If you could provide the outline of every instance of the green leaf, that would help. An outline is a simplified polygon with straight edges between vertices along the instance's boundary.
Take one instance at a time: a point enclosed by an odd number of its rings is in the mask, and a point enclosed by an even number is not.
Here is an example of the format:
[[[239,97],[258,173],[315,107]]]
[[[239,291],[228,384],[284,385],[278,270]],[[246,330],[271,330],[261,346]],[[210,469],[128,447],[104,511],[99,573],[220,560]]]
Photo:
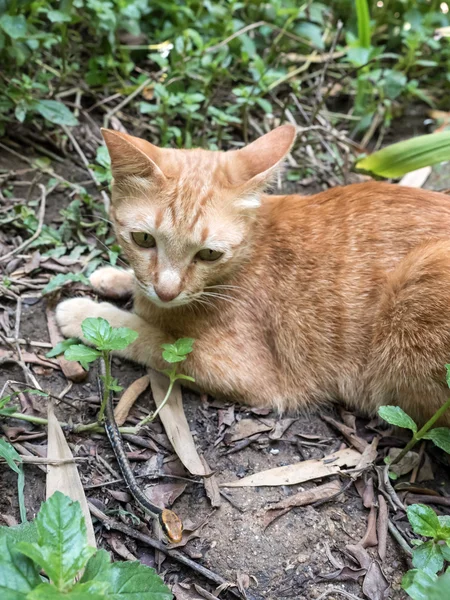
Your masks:
[[[70,14],[64,13],[63,11],[57,10],[51,10],[47,12],[47,18],[53,23],[57,23],[70,22],[71,18]]]
[[[27,600],[106,600],[111,597],[108,592],[109,591],[109,587],[108,583],[98,582],[90,582],[76,585],[69,591],[60,591],[51,584],[47,583],[43,583],[36,588],[27,596]]]
[[[128,346],[137,339],[139,334],[135,331],[129,328],[122,327],[120,328],[112,328],[110,339],[108,345],[107,350],[122,350]]]
[[[45,356],[48,358],[56,357],[65,352],[69,347],[78,342],[78,338],[69,338],[57,343]]]
[[[412,504],[407,509],[407,513],[408,519],[413,529],[416,534],[434,538],[437,535],[440,528],[440,524],[437,516],[433,509],[422,504]]]
[[[24,38],[27,33],[27,24],[25,16],[23,15],[12,16],[5,13],[0,19],[0,26],[6,34],[7,33],[11,38],[15,39]]]
[[[182,338],[171,344],[162,344],[163,351],[162,355],[165,360],[170,363],[175,363],[179,362],[184,361],[189,353],[192,352],[193,348],[194,339],[190,338]]]
[[[450,364],[447,364],[445,365],[446,369],[446,381],[449,388],[450,388]]]
[[[0,456],[4,458],[9,466],[18,476],[18,497],[20,514],[22,522],[26,522],[27,519],[26,514],[26,509],[24,495],[24,484],[25,484],[23,468],[21,464],[22,462],[22,458],[11,444],[0,438]]]
[[[86,318],[81,325],[83,333],[87,340],[93,344],[100,350],[120,350],[125,348],[131,343],[137,339],[138,333],[126,327],[118,328],[112,328],[108,322],[102,318]]]
[[[421,438],[424,439],[428,439],[432,441],[437,446],[446,452],[450,454],[450,429],[446,427],[439,427],[441,428],[436,428],[429,431]]]
[[[409,172],[423,167],[450,160],[450,131],[443,132],[420,136],[409,140],[396,143],[386,147],[357,162],[356,168],[371,172],[377,175],[389,178],[395,178],[400,177]]]
[[[33,520],[32,522],[25,522],[19,525],[12,527],[8,527],[4,526],[0,527],[0,538],[7,536],[9,537],[16,543],[23,541],[26,541],[32,543],[38,541],[38,536],[36,524]]]
[[[47,120],[52,123],[60,125],[73,126],[77,125],[78,121],[71,111],[61,102],[53,100],[34,100],[30,106],[37,112]]]
[[[396,406],[381,406],[378,411],[379,416],[390,424],[403,428],[407,428],[411,430],[415,433],[417,432],[417,426],[413,419],[403,411],[400,407]]]
[[[73,345],[64,352],[64,357],[68,360],[78,361],[86,371],[89,369],[89,363],[94,361],[101,356],[101,352],[93,348],[88,347],[83,344],[77,344]]]
[[[369,48],[371,44],[371,38],[370,17],[368,5],[367,0],[356,0],[356,6],[358,29],[358,33],[359,43],[361,47],[365,48]]]
[[[402,587],[413,600],[430,600],[429,592],[437,579],[436,575],[432,575],[421,570],[414,569],[407,572],[402,579]]]
[[[433,541],[429,541],[414,549],[413,552],[412,562],[414,567],[421,569],[431,574],[435,574],[443,568],[444,563],[444,559],[439,545]]]
[[[91,556],[95,553],[95,549],[87,546],[86,526],[80,505],[61,493],[56,491],[42,506],[37,516],[36,521],[39,539],[37,544],[22,542],[17,546],[18,550],[33,560],[44,570],[51,580],[60,591],[68,589],[73,583],[73,579],[86,564]]]
[[[11,469],[17,473],[19,473],[19,467],[16,462],[22,463],[22,458],[11,444],[5,441],[4,439],[0,438],[0,456],[5,459],[8,465]]]
[[[84,571],[82,578],[80,580],[80,584],[94,579],[102,581],[108,579],[111,561],[110,555],[105,550],[101,549],[96,552],[89,560]]]
[[[55,291],[63,286],[69,282],[80,282],[87,285],[91,285],[89,281],[85,275],[78,273],[69,273],[65,274],[59,274],[52,278],[44,288],[43,287],[42,294],[44,295]]]
[[[26,557],[17,550],[16,546],[16,542],[12,536],[0,536],[0,598],[3,600],[24,600],[32,589],[41,583],[39,575],[39,570],[30,559]]]
[[[164,584],[161,579],[153,569],[137,562],[125,562],[121,563],[117,562],[112,564],[109,571],[108,581],[110,582],[112,593],[108,596],[109,600],[150,600],[172,600],[173,597],[170,591]]]

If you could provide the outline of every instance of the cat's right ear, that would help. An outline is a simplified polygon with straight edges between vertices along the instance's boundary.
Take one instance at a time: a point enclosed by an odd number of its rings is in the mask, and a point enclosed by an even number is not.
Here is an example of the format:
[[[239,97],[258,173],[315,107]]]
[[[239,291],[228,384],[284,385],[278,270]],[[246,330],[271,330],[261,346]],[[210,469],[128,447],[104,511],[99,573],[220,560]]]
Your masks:
[[[145,140],[124,133],[102,128],[101,131],[110,156],[112,175],[116,181],[127,176],[136,176],[154,179],[164,180],[166,179],[164,174],[158,165],[160,158],[161,150],[149,142]]]

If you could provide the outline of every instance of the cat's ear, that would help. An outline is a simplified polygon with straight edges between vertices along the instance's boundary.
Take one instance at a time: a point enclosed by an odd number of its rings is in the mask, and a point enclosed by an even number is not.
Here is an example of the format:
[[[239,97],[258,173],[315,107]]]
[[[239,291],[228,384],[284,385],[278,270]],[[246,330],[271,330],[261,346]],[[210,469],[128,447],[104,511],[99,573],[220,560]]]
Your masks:
[[[164,180],[165,176],[158,163],[161,159],[161,150],[149,142],[145,140],[124,133],[106,129],[101,129],[102,134],[110,156],[111,162],[111,168],[113,176],[116,180],[131,175],[156,179]]]
[[[256,190],[262,187],[269,182],[273,177],[283,160],[289,152],[295,140],[296,134],[296,127],[292,125],[282,125],[259,138],[255,141],[240,150],[231,152],[232,156],[233,178],[238,186],[243,186],[244,188]]]

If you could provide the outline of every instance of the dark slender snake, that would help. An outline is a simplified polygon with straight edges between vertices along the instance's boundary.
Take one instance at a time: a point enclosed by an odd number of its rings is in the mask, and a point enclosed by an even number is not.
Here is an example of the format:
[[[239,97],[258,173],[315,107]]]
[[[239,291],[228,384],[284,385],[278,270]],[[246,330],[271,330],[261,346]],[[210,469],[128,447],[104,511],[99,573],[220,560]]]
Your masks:
[[[122,438],[115,420],[112,399],[112,394],[110,393],[106,404],[105,415],[105,429],[124,479],[132,495],[139,506],[146,512],[158,520],[164,533],[170,542],[177,543],[181,541],[182,537],[183,526],[181,520],[173,511],[166,509],[162,509],[151,503],[140,488],[129,463],[123,444]]]

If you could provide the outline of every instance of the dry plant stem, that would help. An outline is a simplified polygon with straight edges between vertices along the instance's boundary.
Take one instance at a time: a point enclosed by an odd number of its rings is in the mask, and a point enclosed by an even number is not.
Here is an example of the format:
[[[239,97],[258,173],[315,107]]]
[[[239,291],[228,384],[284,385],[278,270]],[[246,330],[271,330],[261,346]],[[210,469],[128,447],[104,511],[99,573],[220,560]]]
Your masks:
[[[166,395],[161,403],[154,412],[149,414],[148,416],[141,420],[136,427],[137,432],[144,426],[148,423],[153,421],[158,415],[161,410],[167,402],[169,398],[175,382],[175,379],[171,379]]]
[[[65,422],[59,422],[60,426],[69,430],[74,433],[82,433],[87,432],[100,433],[104,433],[104,428],[97,422],[87,424],[71,425]],[[45,418],[14,412],[7,417],[25,421],[38,425],[48,425],[48,420]],[[136,429],[133,427],[123,427],[118,430],[123,434],[136,434]]]
[[[336,587],[332,587],[332,588],[326,591],[317,598],[317,600],[322,600],[326,598],[332,594],[337,594],[342,596],[351,600],[360,600],[362,599],[358,597],[351,593]]]
[[[67,126],[61,125],[62,128],[72,144],[74,148],[80,157],[93,182],[94,182],[97,188],[100,192],[102,197],[106,213],[110,212],[109,211],[110,203],[110,199],[108,195],[102,188],[101,184],[98,180],[94,172],[90,169],[89,162],[83,151],[79,145],[75,138],[70,131]]]
[[[91,503],[88,503],[92,515],[101,521],[106,528],[122,532],[127,536],[135,539],[147,544],[157,550],[192,569],[210,581],[218,585],[228,585],[228,582],[219,575],[197,563],[179,551],[170,549],[162,543],[149,536],[137,531],[130,527],[107,516]],[[229,593],[233,594],[235,597],[242,598],[240,593],[232,588],[228,588]],[[247,590],[247,599],[252,600],[252,597]]]
[[[121,102],[116,106],[107,112],[104,118],[104,127],[108,128],[111,117],[115,115],[119,111],[132,101],[135,97],[139,95],[142,91],[146,87],[154,81],[150,77],[141,84],[130,94]]]
[[[405,553],[410,557],[412,557],[412,551],[410,547],[406,541],[392,522],[390,519],[388,522],[388,527],[389,531],[394,538],[398,543]]]
[[[420,430],[413,434],[412,438],[402,451],[390,464],[391,466],[399,462],[423,437],[432,427],[444,414],[450,407],[450,397],[441,407],[425,424]]]
[[[46,189],[44,185],[38,184],[41,191],[41,200],[38,217],[38,226],[34,234],[30,238],[26,240],[16,248],[6,254],[0,258],[0,262],[3,262],[9,259],[16,254],[22,251],[29,246],[32,242],[38,238],[42,230],[44,220],[46,205]]]

